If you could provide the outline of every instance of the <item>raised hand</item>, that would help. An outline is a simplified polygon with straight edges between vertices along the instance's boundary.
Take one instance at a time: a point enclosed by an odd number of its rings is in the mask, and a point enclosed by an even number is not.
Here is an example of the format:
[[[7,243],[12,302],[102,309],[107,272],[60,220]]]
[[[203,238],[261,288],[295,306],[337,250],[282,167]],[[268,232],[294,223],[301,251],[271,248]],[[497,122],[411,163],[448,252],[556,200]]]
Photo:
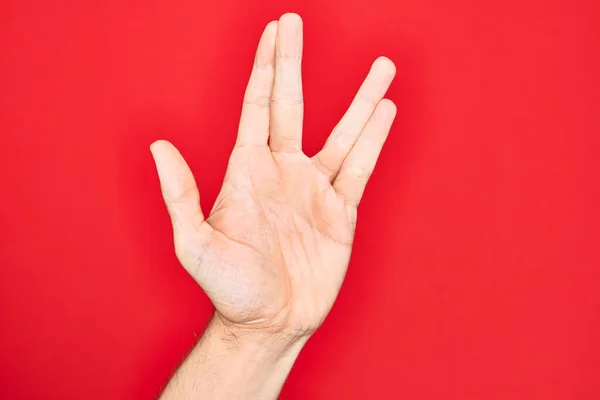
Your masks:
[[[395,67],[389,59],[381,57],[376,60],[345,115],[333,130],[322,150],[311,159],[302,152],[303,101],[301,71],[302,39],[302,21],[296,14],[284,14],[279,21],[269,23],[261,37],[249,83],[246,91],[238,134],[221,191],[210,214],[206,218],[200,209],[199,194],[193,175],[180,153],[167,141],[152,143],[151,149],[157,165],[163,195],[172,220],[176,253],[181,263],[200,285],[215,305],[217,317],[230,329],[238,331],[256,331],[288,334],[297,337],[308,335],[319,327],[331,308],[343,281],[350,257],[356,222],[358,205],[396,113],[394,104],[383,97],[395,74]]]

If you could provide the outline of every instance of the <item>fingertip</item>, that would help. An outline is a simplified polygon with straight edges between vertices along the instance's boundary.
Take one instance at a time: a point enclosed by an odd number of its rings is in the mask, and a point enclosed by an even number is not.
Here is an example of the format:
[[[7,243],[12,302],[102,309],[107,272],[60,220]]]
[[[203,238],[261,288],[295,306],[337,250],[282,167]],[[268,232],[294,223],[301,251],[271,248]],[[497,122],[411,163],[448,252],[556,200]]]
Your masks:
[[[278,25],[279,21],[278,20],[274,20],[272,21],[271,21],[266,25],[264,30],[263,35],[267,35],[272,34],[277,32]]]
[[[160,139],[155,141],[149,146],[151,152],[154,153],[159,149],[162,147],[168,146],[172,146],[169,141],[164,140]]]
[[[301,39],[303,30],[303,22],[301,18],[298,14],[292,13],[285,13],[280,17],[278,27],[277,33],[279,38],[285,38],[287,37],[286,41],[296,37]]]
[[[387,98],[385,98],[380,101],[378,108],[380,108],[383,113],[393,118],[397,113],[397,107],[395,103],[391,100]]]
[[[276,42],[278,21],[270,21],[266,26],[263,32],[259,42],[255,59],[255,66],[262,67],[267,66],[274,65],[275,43]]]
[[[301,25],[303,22],[301,17],[296,13],[291,12],[287,12],[282,15],[279,20],[282,23],[284,23],[292,25]]]
[[[396,73],[396,67],[393,61],[387,57],[385,56],[380,56],[374,61],[373,66],[373,68],[377,69],[383,72],[385,75],[394,77]]]

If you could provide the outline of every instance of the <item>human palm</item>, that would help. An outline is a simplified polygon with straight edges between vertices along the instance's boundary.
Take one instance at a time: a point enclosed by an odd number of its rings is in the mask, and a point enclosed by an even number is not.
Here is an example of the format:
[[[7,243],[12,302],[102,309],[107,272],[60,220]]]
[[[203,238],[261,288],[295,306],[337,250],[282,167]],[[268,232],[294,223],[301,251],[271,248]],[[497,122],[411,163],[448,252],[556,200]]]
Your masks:
[[[151,147],[158,169],[163,195],[173,223],[176,253],[181,263],[211,298],[221,319],[228,324],[243,328],[290,332],[300,335],[311,332],[320,325],[332,306],[343,281],[350,257],[356,221],[356,209],[395,115],[395,105],[383,97],[395,74],[394,65],[386,58],[377,59],[347,112],[335,128],[321,151],[313,157],[308,157],[301,151],[303,109],[301,76],[302,22],[296,14],[285,14],[279,21],[268,24],[260,40],[251,77],[246,91],[238,135],[221,191],[209,216],[205,219],[200,208],[198,190],[192,174],[179,152],[169,142],[157,141]]]

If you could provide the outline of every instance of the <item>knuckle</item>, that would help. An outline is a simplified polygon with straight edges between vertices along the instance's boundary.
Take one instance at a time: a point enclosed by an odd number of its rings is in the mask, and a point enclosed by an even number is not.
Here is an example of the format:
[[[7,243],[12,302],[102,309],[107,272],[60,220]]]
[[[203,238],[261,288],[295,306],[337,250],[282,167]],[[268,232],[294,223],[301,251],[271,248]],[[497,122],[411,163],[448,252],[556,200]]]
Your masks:
[[[358,164],[352,164],[348,167],[351,173],[354,177],[364,181],[368,180],[371,176],[373,171],[369,168],[367,168]]]
[[[285,93],[279,96],[273,96],[270,100],[273,105],[286,106],[292,107],[293,106],[298,106],[303,105],[304,101],[302,92],[295,91],[297,92],[291,92]]]
[[[266,62],[260,62],[258,59],[255,64],[256,72],[260,75],[269,74],[269,75],[273,73],[274,68],[274,64],[270,61]]]
[[[198,195],[196,185],[191,185],[175,195],[168,198],[167,201],[170,205],[176,206],[179,204],[187,203],[191,201],[195,200]]]
[[[358,91],[357,97],[362,101],[368,104],[369,106],[374,107],[378,104],[377,100],[370,95],[367,94],[361,91],[359,93]]]
[[[333,131],[332,135],[336,142],[338,146],[344,150],[349,151],[353,146],[355,142],[355,137],[346,131],[341,128],[336,127]]]
[[[247,96],[244,100],[244,104],[249,105],[257,106],[262,108],[267,107],[270,105],[271,99],[270,101],[270,96],[266,95],[257,95],[255,96]]]
[[[288,61],[292,63],[300,63],[302,59],[302,57],[301,53],[294,51],[288,51],[290,52],[280,50],[277,54],[277,59],[281,62],[288,62]]]

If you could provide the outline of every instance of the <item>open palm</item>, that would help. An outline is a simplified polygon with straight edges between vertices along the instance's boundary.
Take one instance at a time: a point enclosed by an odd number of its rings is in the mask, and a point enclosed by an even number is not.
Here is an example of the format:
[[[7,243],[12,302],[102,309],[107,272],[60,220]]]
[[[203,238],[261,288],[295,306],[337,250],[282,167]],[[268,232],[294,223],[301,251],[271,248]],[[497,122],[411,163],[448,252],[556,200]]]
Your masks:
[[[240,327],[290,332],[300,335],[311,332],[320,325],[332,306],[343,281],[350,257],[356,221],[356,209],[396,113],[395,105],[383,97],[395,74],[394,64],[386,58],[377,59],[346,114],[334,129],[322,150],[312,158],[306,156],[301,149],[303,111],[301,69],[302,39],[302,20],[295,14],[286,14],[278,20],[268,24],[261,38],[245,97],[236,145],[232,152],[223,186],[210,215],[206,219],[200,208],[199,193],[191,171],[178,151],[169,142],[157,141],[151,147],[159,174],[163,195],[173,223],[176,253],[181,263],[211,298],[221,320]]]

